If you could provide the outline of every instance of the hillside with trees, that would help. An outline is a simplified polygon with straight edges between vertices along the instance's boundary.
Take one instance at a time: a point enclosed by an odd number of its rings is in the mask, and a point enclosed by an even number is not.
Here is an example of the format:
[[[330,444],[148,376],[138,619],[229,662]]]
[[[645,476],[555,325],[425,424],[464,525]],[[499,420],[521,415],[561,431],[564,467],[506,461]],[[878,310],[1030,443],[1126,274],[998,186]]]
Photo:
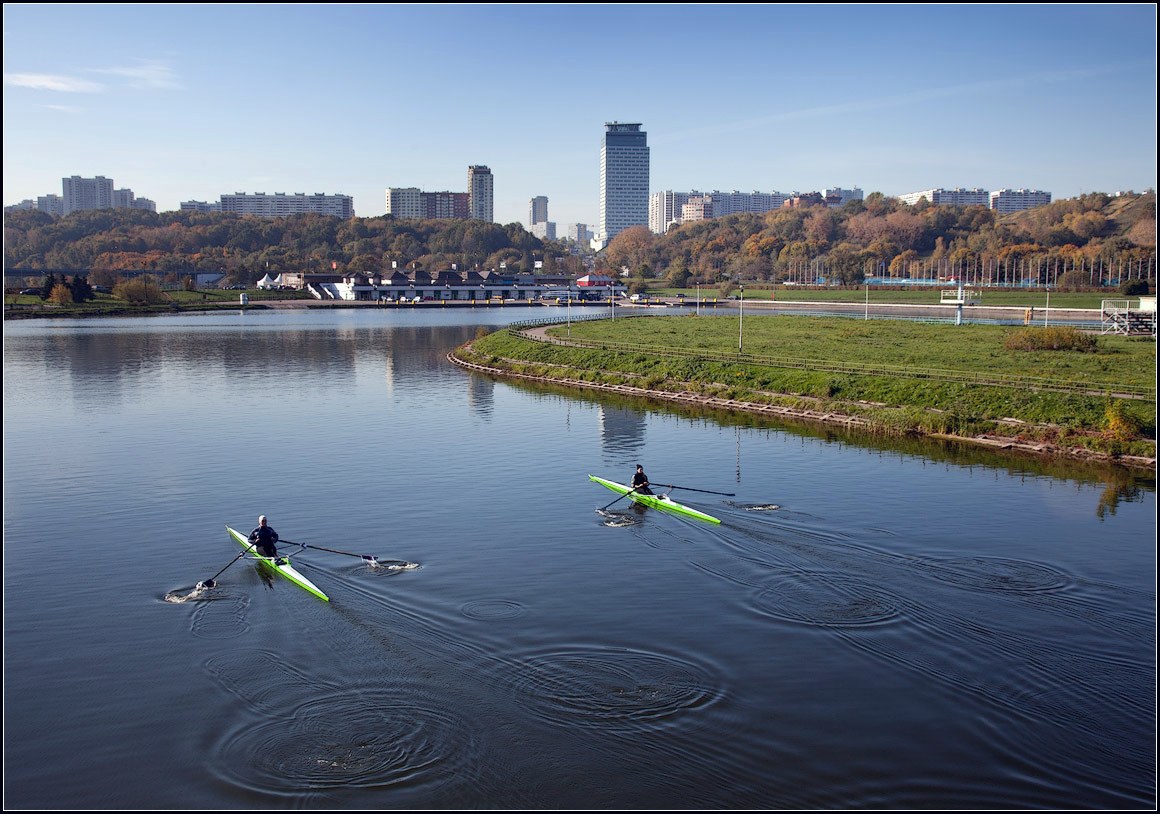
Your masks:
[[[1091,194],[1004,216],[984,207],[934,206],[923,200],[911,207],[877,192],[835,210],[821,206],[774,210],[765,214],[739,214],[681,225],[660,236],[638,226],[620,233],[601,255],[603,267],[648,279],[666,278],[673,287],[729,281],[784,281],[805,264],[817,269],[834,283],[859,284],[865,277],[918,278],[928,276],[932,267],[952,270],[984,267],[1054,269],[1143,268],[1145,279],[1155,279],[1156,229],[1155,192],[1114,196]]]
[[[801,278],[803,268],[834,283],[857,286],[867,276],[904,279],[983,268],[1042,275],[1051,269],[1051,285],[1098,283],[1093,269],[1154,281],[1156,262],[1156,201],[1151,191],[1111,196],[1097,192],[1004,216],[984,207],[934,206],[923,200],[912,207],[878,192],[834,210],[821,205],[710,219],[681,225],[660,236],[641,226],[622,231],[597,258],[597,268],[683,286],[737,281],[774,283]],[[401,220],[388,216],[342,219],[314,214],[271,219],[233,214],[106,209],[55,217],[35,210],[8,210],[5,215],[5,265],[7,270],[89,269],[92,284],[113,285],[120,271],[152,271],[163,277],[184,278],[196,272],[224,272],[231,283],[252,283],[268,272],[388,271],[393,267],[437,271],[449,268],[530,271],[542,260],[544,273],[584,274],[584,262],[562,242],[541,241],[517,223],[503,225],[472,220]]]
[[[197,272],[224,272],[231,283],[252,283],[268,272],[274,276],[284,271],[329,272],[335,263],[340,271],[381,271],[396,267],[438,271],[455,265],[461,269],[498,269],[502,263],[512,270],[533,270],[535,261],[542,261],[544,271],[583,275],[583,263],[564,244],[536,238],[517,223],[504,226],[476,220],[401,220],[390,217],[340,219],[322,215],[300,215],[273,219],[224,213],[167,212],[161,213],[127,209],[103,209],[56,217],[33,210],[14,210],[5,212],[5,264],[6,270],[89,269],[92,284],[112,285],[121,271],[153,271],[160,277],[185,277]]]

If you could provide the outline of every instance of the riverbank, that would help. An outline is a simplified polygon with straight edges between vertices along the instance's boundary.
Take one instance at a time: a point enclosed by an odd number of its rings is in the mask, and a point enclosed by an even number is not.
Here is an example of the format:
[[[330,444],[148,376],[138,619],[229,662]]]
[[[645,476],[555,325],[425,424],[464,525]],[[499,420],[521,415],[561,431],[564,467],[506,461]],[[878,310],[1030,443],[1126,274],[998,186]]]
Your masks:
[[[449,357],[454,363],[480,373],[710,408],[855,429],[876,434],[921,436],[1019,453],[1099,462],[1155,471],[1155,390],[1137,376],[1120,375],[1120,390],[1133,391],[1114,398],[1107,375],[1102,382],[1084,371],[1139,364],[1150,352],[1154,371],[1154,344],[1133,346],[1125,338],[1107,338],[1105,353],[1055,358],[1008,352],[989,347],[1005,329],[994,326],[925,326],[920,327],[858,322],[856,334],[834,330],[832,321],[804,319],[808,330],[844,334],[833,347],[803,340],[802,334],[782,334],[782,343],[811,349],[812,360],[772,359],[744,355],[730,358],[712,350],[706,337],[668,336],[659,352],[639,320],[626,320],[615,330],[609,321],[498,332],[458,348]],[[1037,364],[1068,367],[1075,379],[1085,378],[1089,384],[1032,376]],[[940,361],[944,368],[891,367],[882,359],[925,357]],[[737,320],[713,317],[696,319],[698,330],[731,330],[737,342]],[[880,360],[871,370],[851,349],[890,342],[889,351],[862,351],[862,357]],[[964,352],[979,357],[982,371],[971,371],[955,352]],[[611,330],[636,343],[622,346],[606,341]],[[769,327],[776,331],[791,330],[786,320],[774,320]],[[760,338],[755,336],[754,353],[760,353]],[[601,346],[594,346],[593,336],[601,336]],[[953,350],[939,350],[941,341]]]

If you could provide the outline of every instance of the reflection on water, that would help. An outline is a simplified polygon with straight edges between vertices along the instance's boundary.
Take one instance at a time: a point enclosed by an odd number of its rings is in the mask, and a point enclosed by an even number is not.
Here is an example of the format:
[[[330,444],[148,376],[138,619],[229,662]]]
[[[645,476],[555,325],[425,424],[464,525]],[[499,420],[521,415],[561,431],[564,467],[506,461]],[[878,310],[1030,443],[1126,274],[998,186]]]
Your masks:
[[[1140,808],[1155,801],[1155,484],[1152,476],[911,439],[892,439],[471,375],[445,361],[449,349],[515,313],[396,312],[263,313],[5,326],[5,801],[17,808],[685,809],[690,808]],[[325,603],[247,563],[220,570],[236,555],[223,526],[248,527],[261,512],[287,538],[311,542],[294,560],[332,599]],[[692,487],[682,501],[722,518],[720,527],[623,501],[598,513],[612,498],[588,474],[627,479],[639,461],[656,481]],[[210,592],[189,587],[220,571]],[[340,552],[367,552],[382,568]]]

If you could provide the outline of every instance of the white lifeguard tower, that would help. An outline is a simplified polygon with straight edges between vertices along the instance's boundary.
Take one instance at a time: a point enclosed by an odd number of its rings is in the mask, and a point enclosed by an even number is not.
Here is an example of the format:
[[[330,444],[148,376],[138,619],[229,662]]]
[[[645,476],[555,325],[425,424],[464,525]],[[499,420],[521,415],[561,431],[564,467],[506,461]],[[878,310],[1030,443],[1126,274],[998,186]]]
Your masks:
[[[961,284],[955,289],[941,291],[940,304],[946,305],[950,304],[957,305],[955,325],[961,325],[963,305],[977,305],[981,300],[981,294],[977,290],[968,288]]]

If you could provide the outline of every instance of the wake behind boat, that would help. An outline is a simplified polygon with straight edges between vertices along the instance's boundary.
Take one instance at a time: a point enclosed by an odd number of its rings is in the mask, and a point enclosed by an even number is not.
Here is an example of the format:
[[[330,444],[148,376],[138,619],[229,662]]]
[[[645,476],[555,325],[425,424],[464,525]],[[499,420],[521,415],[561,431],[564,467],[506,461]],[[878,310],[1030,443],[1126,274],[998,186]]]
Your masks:
[[[309,580],[294,568],[288,556],[266,557],[259,555],[247,536],[227,526],[227,531],[230,537],[264,567],[281,575],[291,582],[324,601],[330,602],[329,597]]]
[[[642,494],[636,491],[631,487],[609,480],[595,476],[589,475],[590,480],[599,484],[618,494],[626,495],[635,502],[648,506],[680,515],[694,518],[712,523],[720,524],[720,519],[672,500],[667,494],[655,495]]]

